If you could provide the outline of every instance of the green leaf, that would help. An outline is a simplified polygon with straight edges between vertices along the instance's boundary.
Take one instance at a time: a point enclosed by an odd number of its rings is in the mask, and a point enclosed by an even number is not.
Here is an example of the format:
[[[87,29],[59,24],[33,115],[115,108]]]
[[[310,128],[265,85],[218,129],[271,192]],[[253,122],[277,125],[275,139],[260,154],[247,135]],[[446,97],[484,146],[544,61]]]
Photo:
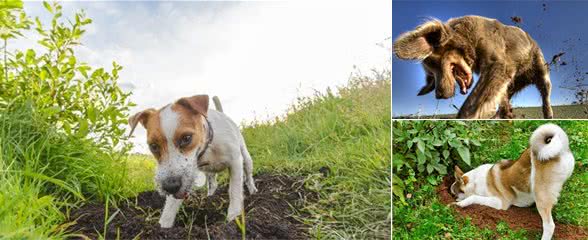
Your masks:
[[[428,163],[426,168],[428,173],[431,174],[434,170],[434,166],[430,164],[429,165]]]
[[[424,155],[421,151],[417,151],[417,161],[418,165],[423,165],[426,161],[425,153]]]
[[[0,2],[0,9],[22,9],[23,7],[23,1],[21,0],[3,0],[1,1]]]
[[[78,132],[76,134],[81,137],[85,137],[88,133],[88,129],[89,125],[87,121],[85,120],[81,120],[79,124]]]
[[[43,4],[47,11],[50,11],[48,12],[53,13],[53,9],[52,8],[48,2],[44,1]]]
[[[443,150],[442,154],[444,158],[444,159],[448,159],[448,158],[450,154],[451,153],[447,150]]]
[[[28,49],[26,53],[25,59],[26,63],[30,65],[31,64],[32,64],[35,59],[36,54],[35,54],[34,50],[30,49]]]
[[[417,143],[417,146],[418,150],[424,153],[425,151],[425,144],[420,138]]]
[[[436,163],[435,168],[441,175],[443,175],[447,174],[447,167],[445,165],[439,164],[437,164]]]
[[[471,164],[470,159],[470,152],[468,148],[462,146],[462,147],[457,148],[458,153],[463,161],[468,165],[470,165]]]

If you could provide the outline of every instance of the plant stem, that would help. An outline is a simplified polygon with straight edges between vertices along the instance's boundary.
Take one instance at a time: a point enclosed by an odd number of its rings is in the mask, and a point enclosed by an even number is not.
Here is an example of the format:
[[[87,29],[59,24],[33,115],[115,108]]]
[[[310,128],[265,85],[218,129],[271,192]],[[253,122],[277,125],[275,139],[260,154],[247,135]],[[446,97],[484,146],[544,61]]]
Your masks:
[[[4,42],[4,66],[5,70],[4,68],[5,74],[5,81],[8,81],[8,73],[7,56],[7,40],[5,37]]]

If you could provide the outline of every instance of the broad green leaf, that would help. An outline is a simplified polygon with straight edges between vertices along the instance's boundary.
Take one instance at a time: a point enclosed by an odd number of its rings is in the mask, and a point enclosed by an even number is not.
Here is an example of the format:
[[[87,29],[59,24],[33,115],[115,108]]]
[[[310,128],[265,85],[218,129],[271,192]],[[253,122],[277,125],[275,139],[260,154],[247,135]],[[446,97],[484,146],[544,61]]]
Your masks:
[[[447,150],[443,150],[442,154],[444,158],[444,159],[448,159],[448,158],[450,154],[451,153]]]
[[[462,146],[462,147],[457,148],[458,153],[463,161],[467,164],[469,165],[471,164],[470,159],[470,152],[468,148]]]

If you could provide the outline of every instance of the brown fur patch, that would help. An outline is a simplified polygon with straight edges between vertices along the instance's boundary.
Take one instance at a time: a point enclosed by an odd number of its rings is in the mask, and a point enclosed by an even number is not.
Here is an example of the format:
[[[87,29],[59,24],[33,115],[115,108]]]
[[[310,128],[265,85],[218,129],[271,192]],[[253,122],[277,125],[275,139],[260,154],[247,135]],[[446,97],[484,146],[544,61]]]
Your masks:
[[[159,109],[150,114],[149,115],[146,122],[145,122],[144,126],[147,131],[147,142],[150,146],[152,144],[157,144],[158,148],[159,148],[159,152],[151,152],[160,163],[163,159],[167,159],[168,153],[167,145],[167,141],[163,132],[161,128],[160,119],[160,113],[161,109]]]
[[[541,201],[545,203],[549,203],[554,204],[557,200],[554,194],[549,191],[552,180],[553,170],[560,160],[559,156],[550,159],[545,161],[540,161],[533,157],[533,163],[535,167],[534,191],[536,196],[537,202]]]
[[[510,206],[512,202],[516,197],[515,189],[520,192],[530,192],[531,157],[531,153],[530,149],[526,149],[517,160],[512,161],[508,160],[504,160],[492,166],[487,176],[487,182],[489,191],[494,195],[499,196],[503,202],[503,206]]]
[[[198,146],[202,145],[204,141],[204,136],[207,134],[203,126],[203,119],[201,114],[198,114],[192,111],[185,106],[178,103],[176,103],[171,106],[172,111],[176,112],[179,116],[178,120],[179,122],[173,137],[174,141],[174,146],[179,149],[181,153],[185,154],[190,153]],[[186,135],[191,135],[192,139],[191,143],[183,148],[180,148],[179,144],[180,140]]]

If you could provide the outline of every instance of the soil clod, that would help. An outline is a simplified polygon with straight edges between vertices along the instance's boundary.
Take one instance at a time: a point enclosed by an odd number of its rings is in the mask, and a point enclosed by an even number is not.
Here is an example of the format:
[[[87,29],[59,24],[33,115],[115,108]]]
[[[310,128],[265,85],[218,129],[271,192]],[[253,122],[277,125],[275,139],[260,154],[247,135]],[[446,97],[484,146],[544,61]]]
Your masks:
[[[161,210],[164,206],[165,198],[153,191],[140,193],[138,196],[120,204],[118,208],[110,207],[107,219],[114,215],[108,226],[104,237],[105,209],[103,204],[89,204],[73,211],[68,222],[75,223],[68,229],[72,232],[96,239],[100,236],[110,239],[134,239],[137,235],[141,239],[241,239],[241,230],[234,221],[226,223],[226,211],[229,202],[226,185],[218,189],[214,196],[206,197],[205,191],[196,191],[185,202],[177,217],[173,228],[161,229],[158,222]],[[265,174],[256,176],[256,184],[259,191],[253,195],[246,194],[245,198],[246,226],[246,239],[296,239],[307,238],[307,227],[293,216],[295,209],[302,208],[305,202],[316,200],[316,193],[304,189],[303,177],[295,177]]]

